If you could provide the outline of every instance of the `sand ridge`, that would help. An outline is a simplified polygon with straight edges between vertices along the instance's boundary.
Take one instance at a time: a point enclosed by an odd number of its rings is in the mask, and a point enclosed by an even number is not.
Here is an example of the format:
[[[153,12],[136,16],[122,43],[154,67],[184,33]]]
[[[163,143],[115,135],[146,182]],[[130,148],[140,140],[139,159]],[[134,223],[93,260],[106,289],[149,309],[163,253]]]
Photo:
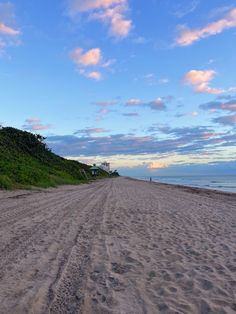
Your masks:
[[[79,186],[67,186],[54,189],[28,191],[0,192],[0,313],[120,313],[125,314],[154,313],[236,313],[236,195],[139,181],[126,178],[116,178]]]

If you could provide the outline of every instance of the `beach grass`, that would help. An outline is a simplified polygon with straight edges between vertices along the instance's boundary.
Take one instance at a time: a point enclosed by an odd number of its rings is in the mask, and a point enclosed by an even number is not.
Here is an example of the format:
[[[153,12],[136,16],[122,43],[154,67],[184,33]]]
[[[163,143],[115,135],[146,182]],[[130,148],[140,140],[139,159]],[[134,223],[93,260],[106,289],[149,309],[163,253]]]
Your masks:
[[[64,184],[77,184],[87,182],[92,179],[90,170],[90,166],[74,161],[65,159],[51,152],[44,142],[45,139],[41,136],[9,127],[0,128],[0,188],[5,189],[21,188],[33,186],[45,188],[52,186],[56,186]],[[99,174],[98,178],[107,177],[108,175],[106,172],[101,170]]]

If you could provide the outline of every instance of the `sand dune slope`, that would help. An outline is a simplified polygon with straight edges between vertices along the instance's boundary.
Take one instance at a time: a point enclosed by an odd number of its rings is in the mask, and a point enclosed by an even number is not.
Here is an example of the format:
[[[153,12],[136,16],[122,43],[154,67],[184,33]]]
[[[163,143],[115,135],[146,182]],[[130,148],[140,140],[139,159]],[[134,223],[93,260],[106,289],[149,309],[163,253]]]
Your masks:
[[[88,185],[63,187],[41,191],[28,191],[0,192],[0,313],[56,313],[122,313],[126,314],[153,313],[236,313],[236,195],[138,181],[125,178],[98,181]]]

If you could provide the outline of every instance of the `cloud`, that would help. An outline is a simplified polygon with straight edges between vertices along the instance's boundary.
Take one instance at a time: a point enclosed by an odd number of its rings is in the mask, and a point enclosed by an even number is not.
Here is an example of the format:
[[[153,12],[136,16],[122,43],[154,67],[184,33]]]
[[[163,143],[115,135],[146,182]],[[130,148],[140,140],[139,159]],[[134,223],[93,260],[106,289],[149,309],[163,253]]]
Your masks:
[[[110,60],[103,62],[102,52],[100,48],[93,48],[85,52],[82,48],[78,47],[71,51],[69,55],[71,60],[75,63],[79,70],[79,73],[83,76],[94,80],[99,81],[101,80],[103,76],[101,72],[101,69],[106,69],[110,67],[115,61],[116,60]]]
[[[0,23],[0,34],[12,36],[16,36],[20,35],[20,31],[19,31],[8,26],[3,23]]]
[[[115,111],[110,109],[103,107],[105,108],[100,108],[97,112],[97,116],[96,120],[98,121],[102,119],[107,115],[110,113],[114,112]]]
[[[158,82],[160,84],[168,84],[169,83],[169,79],[165,78],[161,79],[159,79]]]
[[[148,169],[154,170],[159,169],[167,168],[169,166],[164,162],[159,161],[156,161],[152,162],[148,164]]]
[[[70,7],[72,11],[72,13],[80,12],[84,12],[96,9],[105,9],[115,5],[126,3],[126,1],[124,0],[71,0],[70,3]]]
[[[221,124],[227,126],[236,126],[236,114],[231,115],[223,116],[215,118],[212,120],[213,122]]]
[[[101,51],[99,48],[95,48],[91,49],[84,53],[82,48],[75,48],[70,54],[72,61],[78,65],[81,65],[86,67],[89,66],[93,66],[97,65],[101,62],[102,54],[101,56]]]
[[[102,107],[104,107],[113,106],[117,104],[117,100],[108,100],[106,101],[99,101],[95,102],[95,105]]]
[[[108,132],[110,131],[103,128],[87,128],[85,129],[78,130],[74,132],[74,135],[84,135],[89,136],[93,134],[99,134]]]
[[[31,117],[33,118],[28,118],[25,120],[25,124],[22,127],[23,129],[31,131],[40,131],[47,130],[51,128],[51,125],[46,125],[42,124],[41,120],[38,118],[37,118]]]
[[[228,91],[229,92],[236,92],[236,86],[233,86],[229,88]]]
[[[207,127],[203,126],[187,127],[172,128],[166,125],[162,126],[158,125],[152,125],[147,131],[154,134],[157,133],[162,133],[166,135],[168,135],[168,137],[180,138],[184,139],[189,142],[199,140],[213,138],[224,135],[226,133],[223,133],[215,132],[214,129]]]
[[[7,3],[0,3],[0,54],[4,54],[7,47],[13,46],[17,46],[21,43],[20,38],[21,32],[15,27],[16,21],[15,12],[15,8],[13,4],[9,2],[5,2]]]
[[[98,81],[102,79],[102,75],[99,71],[95,71],[87,72],[84,70],[80,70],[80,74],[85,77]]]
[[[148,103],[147,106],[149,106],[151,109],[156,110],[165,110],[166,108],[166,103],[165,99],[159,98],[156,99]]]
[[[187,46],[192,44],[195,42],[200,40],[220,33],[227,29],[231,28],[236,27],[236,8],[233,8],[226,14],[220,19],[201,28],[191,29],[186,28],[185,26],[181,26],[180,29],[180,33],[176,40],[176,44],[180,46]]]
[[[218,110],[222,110],[232,112],[236,112],[236,98],[226,102],[218,101],[214,101],[203,104],[199,106],[199,108],[205,110],[209,110],[213,112]]]
[[[126,0],[70,0],[69,3],[69,13],[73,16],[79,13],[85,13],[89,14],[89,18],[101,21],[109,26],[109,32],[112,36],[122,38],[127,37],[132,27],[132,22],[128,17],[127,19],[127,14],[129,10],[128,1]]]
[[[185,83],[193,87],[194,91],[198,93],[216,94],[220,94],[224,92],[224,90],[219,88],[213,88],[209,86],[210,81],[213,80],[217,73],[213,70],[192,70],[187,73],[186,74],[184,78]]]
[[[138,106],[143,104],[143,101],[141,99],[133,98],[131,99],[130,99],[126,102],[126,106]]]
[[[140,44],[140,45],[148,43],[149,40],[142,36],[140,36],[133,39],[133,41],[134,44]]]
[[[100,48],[93,48],[85,52],[82,48],[78,47],[71,51],[69,55],[71,60],[75,63],[79,70],[79,73],[83,76],[88,78],[93,79],[98,81],[102,79],[102,74],[100,70],[103,69],[107,69],[116,61],[114,60],[110,60],[103,62],[103,60],[102,53]],[[91,70],[85,70],[85,68],[88,69],[88,68]]]
[[[199,0],[196,0],[192,1],[189,0],[185,1],[181,1],[181,5],[180,3],[177,3],[175,10],[173,13],[177,18],[182,18],[187,15],[194,12],[198,6],[199,4]]]
[[[124,113],[121,115],[128,117],[137,117],[140,115],[136,112],[130,112],[128,113]]]
[[[166,104],[170,102],[172,99],[171,95],[166,97],[159,97],[155,99],[150,101],[151,102],[144,102],[143,100],[136,98],[132,98],[127,101],[125,105],[129,107],[137,106],[148,107],[152,109],[153,110],[165,110],[166,108]]]
[[[158,79],[154,73],[149,73],[145,75],[141,78],[144,79],[145,83],[149,85],[149,86],[160,85],[168,84],[170,81],[169,79],[164,77],[165,78],[160,78]]]
[[[229,160],[225,161],[204,162],[192,163],[187,160],[179,164],[178,163],[168,164],[167,163],[167,167],[159,168],[154,172],[155,169],[148,169],[149,163],[139,165],[132,167],[118,167],[118,170],[121,175],[135,176],[138,177],[143,176],[149,179],[149,177],[154,175],[167,177],[165,176],[197,176],[202,175],[215,176],[215,174],[220,175],[229,175],[236,174],[235,170],[236,168],[236,160]],[[168,183],[168,180],[165,182]]]
[[[99,110],[97,112],[97,116],[96,121],[98,121],[102,119],[107,115],[112,112],[114,112],[115,111],[109,108],[113,106],[114,106],[119,102],[116,100],[107,100],[103,101],[98,101],[94,103],[95,105],[99,107]]]
[[[172,153],[182,155],[206,151],[207,153],[211,149],[224,146],[225,145],[234,147],[236,144],[236,139],[233,134],[216,132],[213,128],[200,126],[194,127],[172,128],[168,126],[160,128],[157,126],[153,126],[151,131],[156,131],[158,135],[135,136],[131,134],[115,134],[107,136],[93,136],[86,134],[78,137],[74,135],[56,136],[48,136],[47,141],[48,145],[57,153],[63,156],[97,156],[95,155],[103,156],[126,155],[151,154],[168,154]]]

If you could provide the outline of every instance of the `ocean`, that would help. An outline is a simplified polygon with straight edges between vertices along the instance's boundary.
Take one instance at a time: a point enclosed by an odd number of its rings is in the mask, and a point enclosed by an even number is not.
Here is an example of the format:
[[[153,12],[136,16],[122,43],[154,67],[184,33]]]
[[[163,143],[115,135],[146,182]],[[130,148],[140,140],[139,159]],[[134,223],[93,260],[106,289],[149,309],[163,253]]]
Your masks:
[[[236,175],[229,175],[225,176],[152,176],[152,180],[153,182],[157,182],[187,186],[203,188],[223,191],[236,193]],[[149,181],[150,180],[150,176],[144,176],[135,178],[147,181]]]

